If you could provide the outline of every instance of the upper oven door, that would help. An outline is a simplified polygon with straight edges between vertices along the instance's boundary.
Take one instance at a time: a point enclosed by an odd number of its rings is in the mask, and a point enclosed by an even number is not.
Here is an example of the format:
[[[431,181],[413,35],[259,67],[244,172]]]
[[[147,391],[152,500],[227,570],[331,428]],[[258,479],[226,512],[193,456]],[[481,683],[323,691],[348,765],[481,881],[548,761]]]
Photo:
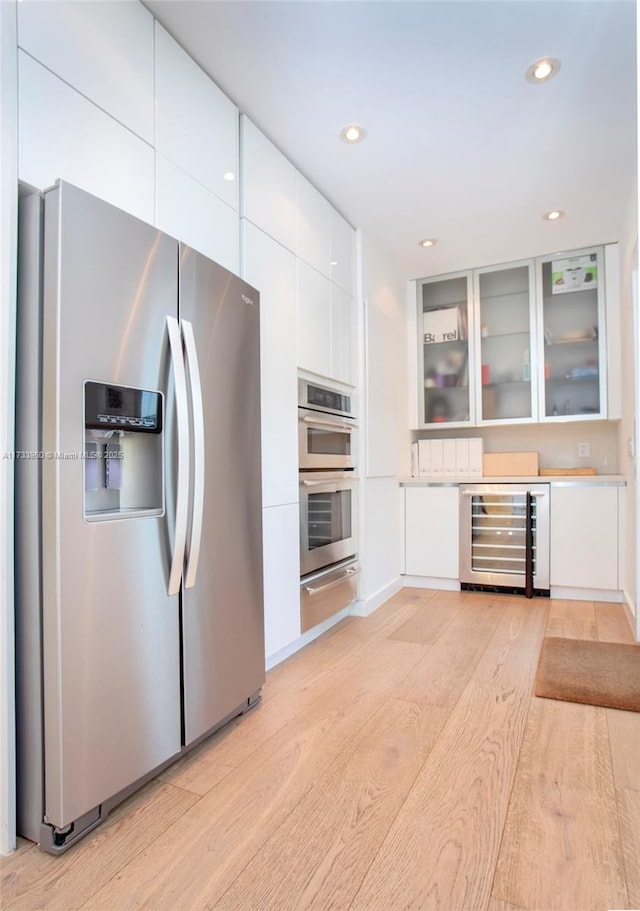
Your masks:
[[[307,409],[298,408],[299,442],[299,466],[301,470],[314,469],[354,468],[354,452],[355,424],[352,420]]]

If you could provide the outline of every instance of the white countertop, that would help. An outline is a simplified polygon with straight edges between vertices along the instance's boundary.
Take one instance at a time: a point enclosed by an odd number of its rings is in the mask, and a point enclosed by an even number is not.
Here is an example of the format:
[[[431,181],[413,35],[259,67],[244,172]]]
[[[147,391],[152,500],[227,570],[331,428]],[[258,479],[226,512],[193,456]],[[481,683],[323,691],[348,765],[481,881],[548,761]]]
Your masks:
[[[513,476],[493,477],[484,476],[480,478],[465,478],[451,477],[445,478],[417,477],[399,478],[399,486],[431,486],[469,484],[528,483],[548,483],[555,484],[566,483],[584,485],[596,485],[600,484],[626,486],[626,478],[621,475],[613,475],[597,474],[595,475],[579,475],[527,476],[517,477]]]

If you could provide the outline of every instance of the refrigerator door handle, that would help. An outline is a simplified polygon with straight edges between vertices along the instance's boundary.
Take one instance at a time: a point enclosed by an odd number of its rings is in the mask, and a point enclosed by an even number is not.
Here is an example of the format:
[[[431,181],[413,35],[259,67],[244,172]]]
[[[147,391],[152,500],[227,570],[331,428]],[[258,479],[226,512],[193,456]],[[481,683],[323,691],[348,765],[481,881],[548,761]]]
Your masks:
[[[185,588],[192,587],[196,580],[200,552],[204,501],[205,449],[204,421],[202,391],[196,344],[192,324],[183,319],[181,323],[191,391],[192,425],[194,445],[193,468],[192,518],[187,543],[187,563],[184,584]]]
[[[168,594],[173,595],[179,593],[184,562],[188,516],[189,470],[190,454],[188,402],[186,376],[179,322],[173,317],[167,315],[166,319],[175,388],[177,434],[177,473],[175,527],[174,546],[169,575]]]

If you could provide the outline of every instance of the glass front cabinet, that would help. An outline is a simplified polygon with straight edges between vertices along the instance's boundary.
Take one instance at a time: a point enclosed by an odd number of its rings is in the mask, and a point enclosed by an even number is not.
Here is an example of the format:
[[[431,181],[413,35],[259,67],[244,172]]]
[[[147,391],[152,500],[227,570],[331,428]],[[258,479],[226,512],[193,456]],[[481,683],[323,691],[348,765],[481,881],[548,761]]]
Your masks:
[[[582,420],[606,417],[606,348],[604,306],[604,269],[602,248],[592,248],[537,260],[539,296],[541,300],[541,315],[537,342],[542,356],[542,368],[539,373],[540,415],[542,420],[565,419],[569,417]]]
[[[480,365],[476,377],[476,422],[531,421],[536,413],[537,388],[535,382],[535,365],[532,370],[532,356],[535,363],[534,338],[535,313],[534,270],[532,261],[487,269],[474,272],[474,294],[478,313],[477,322],[481,330],[476,333],[476,363]]]
[[[470,339],[473,333],[471,304],[472,276],[471,271],[434,279],[426,279],[418,283],[418,325],[420,372],[419,393],[420,421],[425,425],[449,424],[461,426],[468,425],[472,419],[470,377],[472,373]]]
[[[605,341],[603,248],[598,247],[418,281],[419,387],[420,427],[436,428],[441,423],[457,426],[563,420],[585,420],[606,417],[606,352]]]

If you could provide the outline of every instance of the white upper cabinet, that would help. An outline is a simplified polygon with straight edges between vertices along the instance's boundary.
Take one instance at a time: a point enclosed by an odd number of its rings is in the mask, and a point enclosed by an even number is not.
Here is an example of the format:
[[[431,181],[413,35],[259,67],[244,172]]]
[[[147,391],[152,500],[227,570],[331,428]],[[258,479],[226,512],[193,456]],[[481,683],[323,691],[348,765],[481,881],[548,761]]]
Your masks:
[[[248,219],[292,252],[296,252],[296,232],[297,228],[296,205],[296,169],[286,158],[257,128],[246,116],[242,115],[240,119],[242,172],[241,216]]]
[[[296,320],[296,260],[293,254],[246,220],[242,220],[243,278],[260,291],[261,357],[261,406],[263,506],[268,507],[298,502],[298,428],[297,405]]]
[[[66,180],[149,223],[154,224],[154,153],[152,148],[26,54],[19,52],[19,178],[40,190],[52,186],[58,178]]]
[[[543,365],[539,372],[541,420],[591,419],[607,417],[606,329],[604,283],[604,255],[601,246],[538,259],[538,292],[540,301],[539,350]]]
[[[298,258],[297,307],[297,341],[298,367],[326,377],[332,377],[331,282],[324,276]]]
[[[180,240],[236,274],[239,268],[239,220],[237,211],[228,205],[172,163],[157,154],[156,158],[157,202],[156,227]]]
[[[238,208],[238,109],[160,25],[156,21],[156,147],[158,152],[171,161],[233,208]],[[233,175],[233,179],[226,179],[225,175]]]
[[[100,108],[150,144],[154,142],[154,98],[153,17],[140,3],[44,2],[37,0],[24,0],[17,4],[18,20],[18,43],[21,48]]]
[[[298,171],[296,177],[297,201],[297,255],[323,275],[331,278],[331,231],[333,211],[329,203]]]
[[[330,257],[332,281],[348,292],[351,296],[355,296],[355,230],[336,211],[332,209],[331,224],[331,253]]]
[[[353,300],[351,295],[336,285],[331,283],[331,377],[347,384],[355,385],[357,379],[354,375],[355,319]]]

